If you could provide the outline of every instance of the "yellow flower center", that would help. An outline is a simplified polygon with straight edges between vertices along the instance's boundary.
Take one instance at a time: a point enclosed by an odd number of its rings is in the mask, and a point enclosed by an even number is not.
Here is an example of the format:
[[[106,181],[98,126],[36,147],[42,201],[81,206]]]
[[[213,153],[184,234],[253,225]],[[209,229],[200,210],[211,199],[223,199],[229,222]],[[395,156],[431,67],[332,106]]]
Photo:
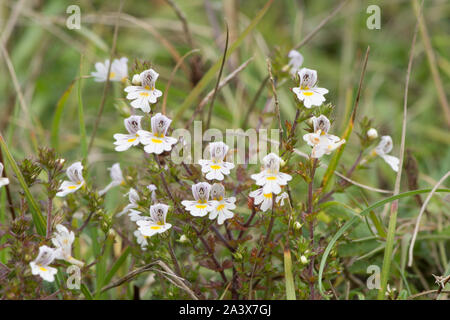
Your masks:
[[[313,92],[303,92],[303,95],[308,96],[312,96],[313,94]]]
[[[159,226],[151,226],[150,229],[153,230],[158,230],[162,228]]]
[[[153,138],[150,140],[154,143],[155,143],[159,144],[162,143],[162,140],[157,139]]]
[[[195,207],[199,209],[204,209],[208,206],[205,204],[197,204]]]
[[[133,142],[138,138],[131,138],[126,141],[128,142]]]
[[[115,72],[110,72],[110,77],[109,78],[110,80],[114,78],[116,76]]]
[[[274,176],[270,176],[265,179],[267,180],[272,180],[270,181],[276,180],[276,177]]]
[[[223,204],[221,204],[217,206],[216,210],[220,211],[221,210],[225,208],[225,205]]]
[[[263,194],[264,197],[269,199],[272,198],[272,193],[268,193],[270,194]]]
[[[45,272],[49,270],[45,268],[41,266],[40,265],[39,269],[44,272]]]
[[[149,95],[149,93],[147,92],[142,92],[141,91],[140,96],[144,96],[148,97]]]
[[[220,169],[222,167],[219,165],[213,165],[212,164],[211,169],[216,170]]]

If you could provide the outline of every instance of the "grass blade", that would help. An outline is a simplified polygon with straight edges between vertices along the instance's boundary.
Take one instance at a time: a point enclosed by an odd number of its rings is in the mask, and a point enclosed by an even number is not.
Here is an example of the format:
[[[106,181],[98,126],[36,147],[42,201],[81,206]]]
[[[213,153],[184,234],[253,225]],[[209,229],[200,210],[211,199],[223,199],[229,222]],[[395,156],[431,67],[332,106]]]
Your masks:
[[[358,221],[360,217],[354,216],[342,226],[329,242],[323,254],[320,265],[319,270],[318,280],[319,290],[322,296],[326,298],[330,297],[324,293],[322,279],[323,273],[325,266],[327,258],[337,240],[356,222]],[[360,213],[360,216],[364,216],[369,213],[373,210],[395,200],[416,195],[417,194],[427,193],[432,191],[432,189],[421,189],[398,194],[385,199],[381,200],[377,202],[365,209]],[[450,189],[440,189],[435,191],[437,192],[450,193]]]
[[[85,284],[81,284],[80,289],[84,295],[87,300],[93,300],[93,297],[91,293]]]
[[[104,279],[101,287],[103,287],[109,284],[109,283],[113,277],[117,272],[122,265],[126,260],[131,251],[130,247],[127,247],[115,263],[107,274]],[[98,288],[97,290],[96,297],[100,294],[102,288]]]
[[[391,205],[390,210],[390,214],[386,244],[386,248],[384,254],[381,277],[381,287],[378,293],[378,300],[385,299],[385,294],[389,278],[390,269],[394,244],[398,210],[398,201],[394,201]],[[403,113],[402,130],[399,167],[395,182],[394,195],[398,194],[400,190],[401,177],[403,166],[405,146],[406,134],[407,112],[408,93],[409,83],[412,66],[414,55],[414,51],[419,22],[417,21],[413,35],[409,57],[409,60],[406,75],[404,95]],[[423,1],[422,1],[420,10],[422,9]]]
[[[214,64],[191,91],[180,107],[177,113],[173,119],[173,122],[175,122],[181,118],[186,110],[192,105],[201,93],[206,86],[212,81],[216,73],[219,69],[222,62],[222,58]],[[253,19],[247,27],[242,33],[230,47],[227,51],[226,59],[239,47],[242,42],[250,32],[252,30],[253,30],[265,14],[271,5],[274,0],[269,0]]]
[[[284,247],[284,264],[285,276],[286,296],[287,300],[296,300],[295,287],[292,271],[292,262],[290,250],[288,247]]]
[[[10,165],[16,176],[23,190],[30,207],[34,225],[35,225],[37,231],[40,235],[45,236],[46,232],[46,223],[44,218],[39,207],[29,189],[22,174],[9,149],[2,135],[0,133],[0,144]]]

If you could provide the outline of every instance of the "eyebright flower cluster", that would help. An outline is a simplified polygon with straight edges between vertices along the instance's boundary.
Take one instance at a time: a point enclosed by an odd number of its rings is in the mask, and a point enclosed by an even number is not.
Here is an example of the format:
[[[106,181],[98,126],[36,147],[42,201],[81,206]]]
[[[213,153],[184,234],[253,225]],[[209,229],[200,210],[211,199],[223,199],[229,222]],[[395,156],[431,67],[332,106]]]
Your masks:
[[[82,267],[84,263],[72,257],[72,245],[75,239],[75,235],[73,231],[69,231],[67,228],[60,224],[56,226],[56,232],[51,240],[55,248],[52,248],[44,245],[39,248],[39,253],[35,260],[30,263],[31,270],[33,275],[38,275],[46,281],[53,282],[57,272],[56,268],[50,266],[55,259],[68,261],[66,262]]]

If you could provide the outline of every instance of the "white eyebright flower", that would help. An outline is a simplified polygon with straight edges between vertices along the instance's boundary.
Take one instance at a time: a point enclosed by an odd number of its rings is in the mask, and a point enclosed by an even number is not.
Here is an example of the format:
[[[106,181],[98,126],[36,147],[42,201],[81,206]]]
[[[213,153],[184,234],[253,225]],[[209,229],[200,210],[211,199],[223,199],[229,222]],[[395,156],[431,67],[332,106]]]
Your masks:
[[[75,162],[66,170],[66,174],[69,179],[69,181],[64,181],[61,185],[60,190],[62,190],[55,194],[57,195],[55,196],[62,197],[63,197],[70,193],[72,193],[76,191],[83,186],[85,182],[83,177],[82,175],[83,167],[81,163],[82,162]]]
[[[209,144],[209,150],[211,158],[210,160],[204,159],[199,160],[199,163],[202,167],[202,171],[205,175],[206,179],[211,180],[217,180],[221,181],[224,179],[224,175],[230,174],[230,170],[234,168],[234,164],[232,163],[223,161],[229,149],[229,148],[225,143],[221,142],[213,142]]]
[[[232,218],[234,214],[231,210],[236,208],[235,201],[236,203],[236,198],[234,197],[225,198],[225,189],[223,185],[219,183],[214,183],[211,188],[211,194],[213,209],[209,215],[209,219],[213,220],[217,218],[218,225],[222,225],[225,220]]]
[[[214,209],[213,203],[209,200],[211,188],[210,184],[206,182],[202,182],[192,185],[192,190],[193,196],[195,200],[193,201],[189,200],[185,200],[181,202],[181,203],[192,216],[197,216],[202,217],[206,215]]]
[[[110,189],[115,186],[124,185],[124,180],[122,172],[119,163],[116,163],[110,168],[107,169],[110,170],[110,176],[112,180],[103,190],[99,191],[100,196],[104,194]]]
[[[78,265],[80,267],[84,265],[84,263],[72,257],[72,245],[75,239],[75,235],[73,231],[68,232],[70,231],[64,226],[59,223],[56,227],[56,232],[51,240],[53,244],[56,248],[56,253],[55,257],[58,259],[64,260],[72,264]]]
[[[0,162],[0,187],[4,186],[9,184],[9,179],[5,177],[3,177],[3,173],[4,167],[3,163]]]
[[[123,151],[128,150],[131,146],[135,146],[139,144],[140,140],[139,139],[138,131],[142,129],[141,126],[141,122],[142,116],[131,116],[125,119],[124,118],[124,123],[125,127],[129,133],[127,134],[114,134],[114,139],[116,140],[113,145],[116,145],[115,150],[120,152]]]
[[[271,193],[278,194],[281,192],[281,186],[285,186],[292,178],[289,174],[283,173],[279,171],[281,160],[275,153],[270,153],[263,158],[264,169],[260,173],[251,175],[251,178],[256,181],[256,185],[263,187],[263,194],[269,194]]]
[[[111,68],[109,77],[110,81],[123,82],[127,81],[128,75],[128,69],[127,65],[128,59],[125,57],[118,59],[114,59]],[[96,82],[104,82],[106,81],[109,65],[109,58],[103,63],[97,62],[95,65],[96,71],[91,73],[91,74]]]
[[[300,81],[300,86],[292,89],[292,91],[296,94],[298,99],[303,102],[304,106],[309,109],[313,106],[320,106],[326,100],[324,95],[328,93],[328,89],[316,87],[317,79],[317,71],[305,68],[302,68],[298,73]]]
[[[129,86],[124,89],[128,94],[126,98],[133,101],[131,102],[131,106],[135,108],[140,109],[144,112],[149,113],[151,108],[150,109],[150,104],[153,104],[157,102],[157,98],[162,96],[162,92],[155,88],[156,79],[160,76],[157,72],[152,69],[144,71],[140,74],[140,80],[141,84],[137,85]]]
[[[31,270],[33,275],[38,275],[44,280],[52,283],[57,272],[57,269],[49,266],[55,259],[57,254],[56,250],[44,245],[39,248],[39,253],[35,260],[30,263]]]
[[[400,160],[396,157],[394,156],[388,155],[392,150],[393,149],[393,145],[392,138],[389,136],[382,136],[380,141],[378,145],[373,151],[373,153],[380,156],[386,163],[390,165],[392,169],[396,172],[398,172]]]
[[[312,121],[314,126],[314,133],[309,133],[304,135],[303,138],[308,144],[313,147],[311,154],[311,158],[320,158],[324,155],[327,154],[327,155],[345,143],[345,139],[341,139],[338,137],[327,133],[329,132],[330,126],[330,121],[323,115],[317,117],[312,117]]]
[[[172,147],[178,140],[172,137],[166,136],[167,131],[172,121],[172,120],[165,116],[159,113],[151,118],[151,125],[152,133],[144,130],[139,130],[138,134],[140,137],[140,141],[144,146],[144,151],[148,153],[160,154],[166,151],[170,151]]]
[[[166,223],[166,219],[167,213],[169,206],[164,204],[156,204],[151,206],[150,207],[150,219],[146,220],[139,220],[136,222],[139,227],[138,231],[139,230],[143,236],[150,237],[158,233],[162,233],[166,231],[172,227],[171,223]]]

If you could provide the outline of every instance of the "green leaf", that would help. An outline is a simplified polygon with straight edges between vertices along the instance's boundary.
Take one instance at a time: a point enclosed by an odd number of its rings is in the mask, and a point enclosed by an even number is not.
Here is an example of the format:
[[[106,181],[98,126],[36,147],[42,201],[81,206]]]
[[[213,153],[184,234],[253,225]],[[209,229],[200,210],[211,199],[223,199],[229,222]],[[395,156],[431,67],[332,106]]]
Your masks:
[[[296,300],[295,288],[293,276],[292,271],[292,261],[291,256],[290,249],[286,247],[284,250],[284,264],[285,276],[286,296],[287,300]]]
[[[46,236],[46,223],[41,211],[29,189],[22,174],[13,157],[2,135],[0,133],[0,144],[5,153],[5,155],[20,184],[24,192],[26,198],[29,204],[31,210],[33,222],[35,226],[38,233],[42,236]]]
[[[88,147],[86,133],[86,129],[84,119],[84,111],[82,97],[82,68],[83,56],[81,56],[80,61],[80,72],[78,82],[78,116],[80,131],[80,138],[81,152],[83,159],[86,159],[88,151]]]
[[[85,284],[81,284],[80,289],[84,295],[86,299],[91,300],[93,300],[93,297],[91,293]]]
[[[323,287],[322,278],[327,258],[337,240],[356,222],[357,222],[359,218],[358,216],[354,216],[341,227],[333,237],[328,244],[324,252],[320,263],[318,279],[319,290],[322,296],[328,299],[330,297],[325,294]],[[432,189],[422,189],[420,190],[416,190],[403,193],[381,200],[375,203],[362,211],[359,215],[363,216],[369,213],[373,210],[397,199],[413,196],[419,194],[431,192]],[[441,192],[450,193],[450,189],[439,189],[435,192]]]
[[[209,83],[213,80],[216,73],[220,68],[223,59],[220,59],[212,66],[197,84],[191,91],[180,107],[173,120],[174,123],[181,118],[186,110],[193,104],[201,93]],[[274,0],[269,0],[253,19],[247,27],[242,33],[230,47],[227,51],[225,59],[226,59],[239,47],[242,42],[246,37],[255,27],[266,13],[273,1]]]

